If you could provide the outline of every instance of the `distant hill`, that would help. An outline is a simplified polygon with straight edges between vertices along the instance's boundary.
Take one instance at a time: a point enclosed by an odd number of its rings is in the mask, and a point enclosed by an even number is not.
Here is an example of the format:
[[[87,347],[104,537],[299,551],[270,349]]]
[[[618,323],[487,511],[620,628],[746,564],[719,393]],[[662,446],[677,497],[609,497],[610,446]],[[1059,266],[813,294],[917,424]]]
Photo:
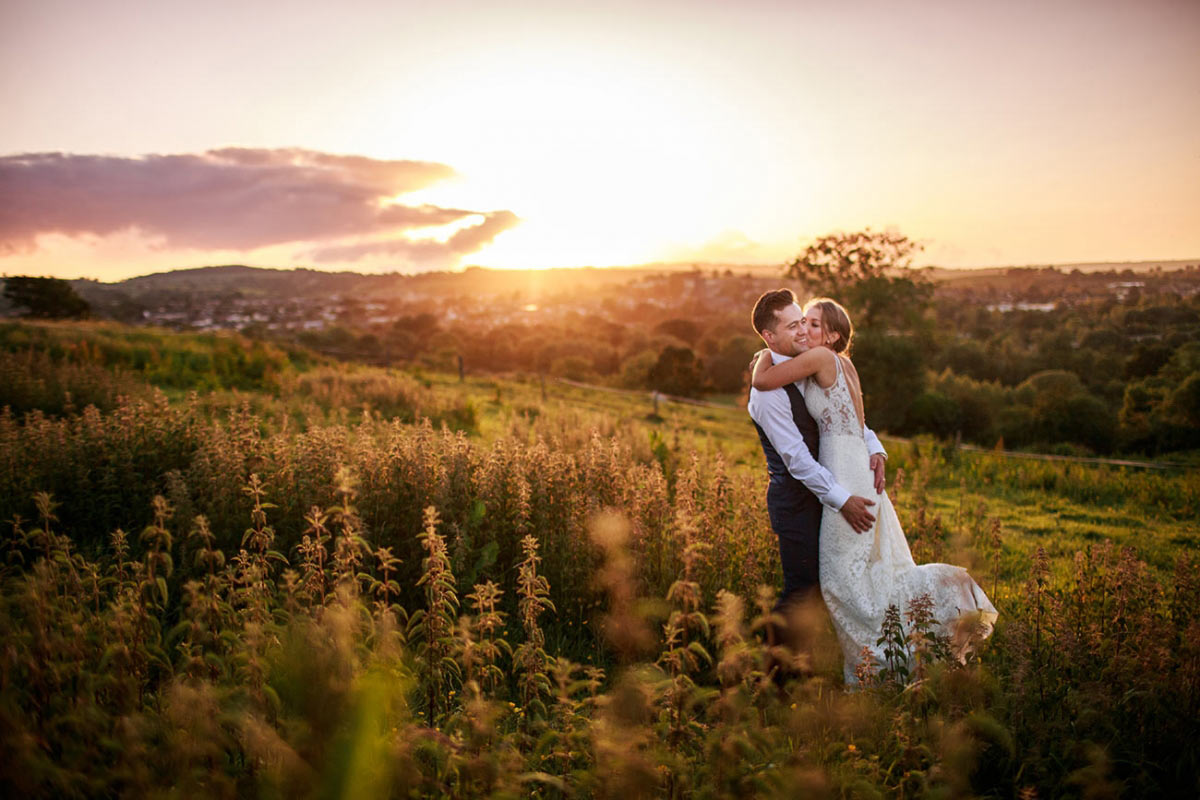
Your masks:
[[[286,269],[264,268],[241,265],[224,265],[174,270],[108,283],[83,279],[72,281],[72,285],[86,298],[112,298],[116,292],[130,299],[145,300],[152,297],[195,293],[218,294],[234,291],[244,297],[285,295],[295,297],[325,296],[352,293],[363,299],[383,298],[407,292],[440,293],[500,294],[533,289],[547,290],[622,283],[649,275],[691,270],[692,266],[674,265],[604,268],[591,267],[532,270],[513,270],[470,267],[462,271],[409,274],[365,274],[353,272],[329,272],[304,268]],[[739,274],[751,268],[737,267]]]
[[[726,272],[764,277],[782,274],[782,265],[701,263],[653,263],[626,267],[567,267],[523,270],[497,269],[473,266],[459,271],[406,274],[367,274],[348,271],[333,272],[303,268],[288,269],[231,265],[185,268],[150,274],[108,284],[86,279],[71,281],[79,288],[113,287],[132,295],[163,291],[210,291],[235,290],[245,293],[277,291],[282,288],[294,295],[324,294],[352,290],[384,291],[419,285],[424,292],[438,283],[448,288],[470,285],[472,290],[507,291],[530,284],[622,282],[647,275],[681,271]],[[1121,262],[1097,262],[969,268],[933,266],[917,268],[936,281],[972,276],[985,277],[1005,275],[1012,270],[1036,270],[1053,269],[1062,272],[1148,272],[1157,269],[1172,271],[1200,265],[1199,258],[1163,261]]]
[[[242,265],[224,265],[173,270],[133,278],[107,285],[118,288],[134,297],[150,293],[203,291],[210,292],[236,291],[245,294],[273,294],[285,289],[289,295],[325,294],[345,290],[365,284],[385,282],[396,277],[384,275],[366,275],[350,272],[328,272],[309,269],[281,269],[254,267]]]
[[[970,276],[980,277],[999,276],[1008,274],[1014,270],[1055,270],[1065,273],[1077,271],[1084,273],[1131,271],[1135,273],[1149,272],[1159,269],[1166,271],[1182,270],[1191,267],[1200,267],[1200,258],[1174,260],[1127,262],[1089,262],[1058,264],[1041,264],[970,268],[929,266],[924,268],[934,281]]]
[[[186,299],[289,299],[352,297],[364,301],[402,299],[409,295],[456,297],[497,297],[516,293],[529,297],[547,297],[564,291],[574,293],[640,281],[648,276],[694,272],[768,280],[778,277],[783,283],[782,265],[763,265],[691,263],[663,263],[628,267],[582,267],[533,270],[512,270],[471,267],[460,271],[411,274],[365,274],[353,272],[329,272],[305,268],[284,269],[228,265],[171,270],[110,283],[82,279],[70,282],[101,316],[132,321],[140,318],[144,309]],[[1148,273],[1156,269],[1170,272],[1200,266],[1200,259],[1188,260],[1133,262],[1102,262],[1039,266],[974,268],[919,267],[926,277],[948,288],[996,287],[1077,272],[1095,278],[1098,273]]]

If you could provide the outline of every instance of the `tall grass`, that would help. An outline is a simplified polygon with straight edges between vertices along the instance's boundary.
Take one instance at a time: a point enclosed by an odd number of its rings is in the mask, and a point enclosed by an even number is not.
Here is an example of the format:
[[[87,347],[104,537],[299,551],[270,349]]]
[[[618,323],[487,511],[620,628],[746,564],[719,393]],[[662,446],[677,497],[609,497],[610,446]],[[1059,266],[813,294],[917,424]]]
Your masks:
[[[319,358],[299,349],[285,351],[276,346],[227,332],[215,333],[175,334],[147,329],[134,329],[111,323],[93,322],[0,323],[0,351],[11,353],[38,352],[55,364],[92,365],[131,373],[159,388],[204,391],[226,389],[279,391],[281,376],[296,368],[306,368]]]
[[[56,416],[78,413],[88,406],[111,412],[121,397],[134,397],[147,394],[148,390],[144,383],[123,370],[115,370],[96,364],[56,363],[42,351],[31,350],[21,353],[0,352],[0,407],[7,407],[18,416],[34,411]]]
[[[1194,519],[1200,512],[1200,473],[1193,469],[1163,471],[1144,468],[1016,459],[985,452],[962,452],[927,437],[923,437],[906,443],[893,443],[889,448],[889,468],[910,469],[921,463],[926,471],[933,471],[935,482],[943,486],[965,485],[982,490],[1005,493],[1029,492],[1042,493],[1101,508],[1127,507],[1138,512],[1184,520]]]
[[[474,616],[464,615],[438,512],[428,507],[418,539],[425,553],[417,583],[423,597],[405,608],[389,602],[396,563],[386,546],[375,545],[356,517],[352,476],[342,473],[328,558],[315,558],[311,542],[294,562],[275,550],[261,479],[254,476],[245,488],[248,528],[232,560],[220,556],[201,516],[186,539],[173,536],[175,511],[160,495],[147,511],[149,522],[136,541],[117,531],[106,554],[92,560],[75,551],[47,494],[37,496],[38,519],[5,538],[3,588],[5,789],[28,797],[154,794],[183,787],[194,796],[234,796],[248,793],[467,796],[514,793],[541,796],[783,796],[877,792],[899,795],[1081,791],[1126,790],[1134,794],[1179,795],[1195,788],[1197,704],[1200,700],[1200,589],[1193,559],[1183,557],[1171,585],[1157,585],[1132,555],[1103,548],[1078,555],[1074,581],[1054,587],[1036,561],[1026,588],[1003,607],[1009,622],[968,666],[929,655],[916,659],[917,673],[886,664],[863,692],[845,694],[835,678],[836,645],[819,624],[808,631],[818,670],[781,688],[771,677],[776,655],[751,632],[764,626],[772,598],[762,594],[758,619],[747,620],[745,598],[723,590],[710,600],[689,578],[694,560],[656,604],[630,558],[631,525],[620,517],[596,518],[589,528],[605,609],[589,621],[604,629],[596,653],[609,652],[608,670],[547,650],[543,624],[562,624],[539,572],[538,538],[526,533],[517,564],[517,625],[503,626],[495,583],[477,583],[471,593]],[[899,646],[920,648],[929,635],[918,602],[892,622]],[[171,578],[185,578],[180,596],[173,593]]]

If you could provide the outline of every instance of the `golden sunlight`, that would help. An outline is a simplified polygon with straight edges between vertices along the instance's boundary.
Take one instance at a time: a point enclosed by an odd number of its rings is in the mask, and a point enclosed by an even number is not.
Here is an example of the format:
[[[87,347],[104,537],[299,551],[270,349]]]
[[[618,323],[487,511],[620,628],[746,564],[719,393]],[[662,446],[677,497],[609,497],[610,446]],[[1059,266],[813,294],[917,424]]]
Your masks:
[[[404,197],[404,202],[510,208],[525,221],[470,258],[471,263],[502,267],[629,264],[662,258],[665,243],[706,241],[715,230],[740,227],[764,212],[761,182],[771,167],[746,138],[746,131],[714,111],[736,107],[719,82],[699,86],[672,75],[670,65],[608,52],[567,53],[546,48],[502,59],[479,54],[463,69],[429,72],[443,76],[422,89],[417,107],[440,120],[438,140],[418,142],[416,152],[454,163],[462,178]],[[387,110],[399,103],[401,88],[382,89],[370,107]],[[372,152],[389,152],[386,141],[364,143]]]

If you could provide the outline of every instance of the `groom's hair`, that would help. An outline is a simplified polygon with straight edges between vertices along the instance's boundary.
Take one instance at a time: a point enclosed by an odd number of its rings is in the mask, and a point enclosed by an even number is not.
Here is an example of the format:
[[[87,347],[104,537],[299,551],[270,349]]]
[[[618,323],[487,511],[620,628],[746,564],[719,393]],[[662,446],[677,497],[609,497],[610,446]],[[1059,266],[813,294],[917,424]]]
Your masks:
[[[764,293],[756,302],[752,314],[752,322],[756,334],[761,336],[763,330],[773,328],[776,323],[776,314],[788,306],[796,303],[796,297],[790,289],[782,288]]]

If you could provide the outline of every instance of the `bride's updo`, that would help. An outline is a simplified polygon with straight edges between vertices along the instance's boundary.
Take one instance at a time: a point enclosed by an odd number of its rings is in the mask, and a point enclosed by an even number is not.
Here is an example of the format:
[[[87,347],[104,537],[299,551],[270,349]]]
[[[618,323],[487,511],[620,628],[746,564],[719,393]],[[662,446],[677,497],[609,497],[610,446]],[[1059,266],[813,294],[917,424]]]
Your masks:
[[[839,338],[836,342],[826,345],[836,353],[843,353],[849,357],[854,332],[854,328],[847,312],[841,304],[831,298],[819,297],[810,300],[806,303],[803,310],[806,315],[813,307],[820,311],[823,331],[839,333]]]

